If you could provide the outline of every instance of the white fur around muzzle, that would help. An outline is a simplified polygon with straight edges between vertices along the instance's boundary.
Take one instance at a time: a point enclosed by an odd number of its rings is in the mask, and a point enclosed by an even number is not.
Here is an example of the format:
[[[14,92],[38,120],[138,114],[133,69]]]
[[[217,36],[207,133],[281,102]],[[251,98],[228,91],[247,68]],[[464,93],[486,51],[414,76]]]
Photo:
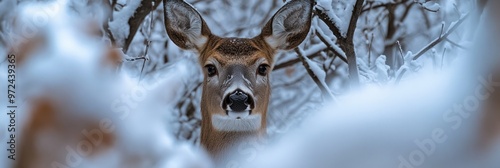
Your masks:
[[[216,114],[211,117],[213,127],[217,130],[220,131],[257,131],[261,126],[261,116],[260,114],[250,115],[247,116],[239,119],[237,119],[233,117],[225,115],[220,115]]]

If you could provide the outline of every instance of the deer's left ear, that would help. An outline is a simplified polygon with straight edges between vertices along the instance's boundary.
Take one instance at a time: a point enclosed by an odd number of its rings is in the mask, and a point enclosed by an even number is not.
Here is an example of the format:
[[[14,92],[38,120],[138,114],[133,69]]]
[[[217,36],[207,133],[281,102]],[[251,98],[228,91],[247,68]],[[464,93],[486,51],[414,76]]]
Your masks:
[[[292,49],[298,46],[306,37],[310,29],[312,16],[312,9],[314,4],[314,0],[292,0],[286,4],[280,9],[277,12],[265,26],[262,30],[260,36],[262,36],[269,46],[275,49],[288,50]]]
[[[207,42],[208,39],[211,34],[210,30],[201,16],[197,10],[183,0],[164,0],[164,12],[165,26],[167,33],[172,41],[179,47],[185,49],[195,49],[200,51]]]

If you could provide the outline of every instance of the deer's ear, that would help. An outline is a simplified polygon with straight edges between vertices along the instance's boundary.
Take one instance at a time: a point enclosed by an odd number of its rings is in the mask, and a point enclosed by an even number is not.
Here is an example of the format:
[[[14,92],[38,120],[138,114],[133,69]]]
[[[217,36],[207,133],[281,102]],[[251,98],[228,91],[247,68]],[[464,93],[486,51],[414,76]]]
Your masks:
[[[164,12],[165,26],[167,33],[172,41],[179,47],[185,49],[195,49],[199,51],[201,50],[208,40],[208,39],[211,34],[210,30],[201,16],[191,5],[187,3],[183,0],[165,0],[164,3]]]
[[[314,0],[292,0],[286,4],[280,9],[277,12],[265,26],[261,31],[261,35],[264,39],[272,48],[276,49],[289,50],[294,48],[298,46],[306,37],[309,31],[311,25],[312,9],[314,4]]]

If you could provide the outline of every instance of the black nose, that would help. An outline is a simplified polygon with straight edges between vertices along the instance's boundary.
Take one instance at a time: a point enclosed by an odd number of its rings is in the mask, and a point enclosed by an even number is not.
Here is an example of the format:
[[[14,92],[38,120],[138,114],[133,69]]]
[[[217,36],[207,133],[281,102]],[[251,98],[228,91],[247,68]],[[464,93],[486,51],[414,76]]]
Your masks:
[[[226,103],[230,108],[232,111],[241,112],[246,110],[250,104],[249,101],[249,95],[239,90],[236,90],[236,91],[230,94],[226,99]]]

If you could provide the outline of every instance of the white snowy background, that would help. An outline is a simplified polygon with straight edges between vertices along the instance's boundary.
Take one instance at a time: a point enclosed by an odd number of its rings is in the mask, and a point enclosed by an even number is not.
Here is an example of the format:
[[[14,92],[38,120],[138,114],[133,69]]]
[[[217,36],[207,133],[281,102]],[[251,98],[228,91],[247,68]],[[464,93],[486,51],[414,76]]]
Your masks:
[[[227,167],[399,167],[399,156],[406,157],[414,150],[418,150],[415,140],[429,138],[434,128],[449,128],[441,117],[453,103],[462,101],[475,86],[474,80],[488,70],[488,62],[472,61],[469,56],[477,41],[478,25],[486,20],[476,12],[485,8],[472,0],[317,0],[310,34],[296,51],[280,52],[271,77],[272,90],[268,114],[268,130],[269,142],[249,142],[234,152],[235,158]],[[196,53],[181,50],[170,41],[164,27],[162,0],[104,0],[49,0],[43,1],[21,0],[0,0],[0,19],[1,87],[6,88],[8,62],[6,56],[15,52],[18,58],[16,85],[18,152],[29,151],[33,153],[19,165],[8,159],[2,145],[0,167],[53,167],[54,162],[65,163],[66,146],[76,146],[81,135],[80,118],[110,118],[115,125],[113,146],[95,155],[83,157],[72,165],[66,163],[66,167],[213,167],[212,163],[199,145],[201,84],[203,76],[198,66]],[[285,2],[281,0],[187,0],[200,12],[214,34],[226,37],[253,37],[259,34],[262,27]],[[499,167],[499,148],[486,156],[478,158],[468,148],[480,123],[478,113],[458,131],[448,131],[449,141],[437,145],[435,152],[426,156],[425,163],[414,167]],[[51,122],[62,129],[54,129],[34,135],[28,150],[21,150],[28,126],[35,102],[40,99],[54,100],[66,114]],[[6,106],[7,97],[1,94],[0,139],[3,145],[8,141]],[[347,39],[352,39],[356,58],[348,63],[358,68],[359,85],[354,81],[345,61],[354,56],[345,50],[349,43]],[[113,104],[118,100],[130,111],[125,115],[114,113]],[[141,93],[140,100],[125,104],[121,98]],[[362,3],[354,26],[350,21],[358,1]],[[464,71],[465,64],[481,63],[469,71]],[[309,72],[304,66],[304,62],[310,66]],[[46,16],[46,20],[33,16]]]

